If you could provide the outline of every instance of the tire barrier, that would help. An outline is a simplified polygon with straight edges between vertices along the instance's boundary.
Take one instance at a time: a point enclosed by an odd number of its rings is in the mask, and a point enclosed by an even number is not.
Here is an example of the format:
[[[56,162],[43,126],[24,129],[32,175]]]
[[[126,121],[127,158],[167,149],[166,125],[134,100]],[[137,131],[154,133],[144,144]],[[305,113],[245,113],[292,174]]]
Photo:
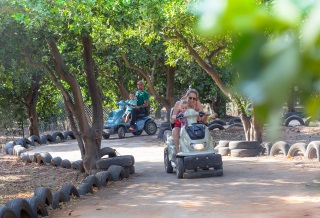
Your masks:
[[[52,133],[52,137],[54,141],[55,142],[64,141],[65,139],[64,134],[61,133],[63,132],[57,131],[56,131]],[[58,140],[56,139],[59,138]]]
[[[272,147],[270,151],[270,156],[274,156],[280,154],[285,155],[283,156],[287,156],[288,152],[290,146],[285,142],[283,141],[279,141],[275,143]]]
[[[64,193],[66,197],[67,202],[71,201],[70,200],[70,196],[80,197],[79,193],[75,186],[71,185],[73,184],[68,184],[66,185],[65,185],[60,189],[62,193]]]
[[[100,157],[102,157],[106,155],[108,155],[108,157],[113,157],[117,156],[116,151],[115,149],[108,147],[103,147],[105,148],[101,148],[100,151]]]
[[[222,156],[228,156],[230,154],[230,150],[229,147],[219,147],[218,150],[218,154],[220,154]]]
[[[101,188],[101,184],[99,179],[94,175],[90,175],[86,177],[83,181],[85,183],[87,183],[91,185],[93,189],[94,188],[100,189]]]
[[[92,170],[90,174],[95,173],[95,175],[91,175],[85,178],[82,183],[77,186],[77,188],[71,184],[66,184],[59,190],[52,192],[48,187],[39,187],[34,192],[34,196],[25,199],[17,198],[7,202],[5,206],[0,206],[0,217],[44,217],[48,216],[48,212],[47,207],[51,207],[53,210],[59,208],[61,203],[69,202],[71,196],[78,197],[94,192],[94,188],[100,189],[101,187],[105,187],[111,182],[121,180],[125,178],[129,178],[129,175],[135,173],[134,165],[135,161],[134,157],[131,155],[116,156],[116,150],[109,147],[101,149],[101,154],[104,156],[108,155],[109,157],[102,160],[110,159],[103,165],[108,167],[108,169],[100,169]],[[52,158],[51,154],[47,152],[43,152],[31,154],[24,152],[20,152],[20,150],[26,151],[26,148],[22,146],[25,140],[21,139],[16,146],[16,141],[7,142],[4,146],[4,151],[8,154],[14,154],[20,157],[25,164],[28,164],[34,162],[38,164],[43,164],[77,170],[80,172],[85,172],[82,160],[78,160],[71,163],[68,159],[61,159],[61,157],[56,157]],[[35,142],[39,144],[39,136],[38,138],[34,136],[29,139],[31,143]],[[51,137],[45,135],[46,142]],[[109,166],[110,162],[113,164]]]
[[[83,161],[82,160],[78,160],[71,163],[71,169],[76,170],[82,173],[86,172],[85,171],[83,164]]]
[[[306,153],[307,145],[306,143],[296,143],[291,146],[290,147],[288,151],[288,157],[300,156],[298,155],[301,154],[301,156],[305,157]]]
[[[216,119],[212,121],[207,125],[209,126],[213,124],[219,124],[223,126],[227,125],[226,124],[226,122],[224,120]]]
[[[242,123],[241,119],[239,117],[235,117],[231,119],[230,118],[229,125],[231,125],[237,123]]]
[[[289,117],[285,120],[284,124],[286,127],[289,126],[289,123],[294,120],[298,121],[300,125],[305,126],[305,123],[301,117],[296,115],[293,115]]]
[[[310,142],[307,147],[305,155],[306,160],[307,159],[317,159],[315,160],[320,161],[320,141],[312,141],[314,142]]]
[[[208,129],[211,130],[217,129],[220,130],[224,130],[225,129],[223,125],[216,123],[214,123],[210,125],[209,124]]]
[[[272,143],[268,142],[263,142],[261,145],[262,148],[261,151],[262,154],[266,153],[267,156],[270,156],[271,146],[272,148]]]

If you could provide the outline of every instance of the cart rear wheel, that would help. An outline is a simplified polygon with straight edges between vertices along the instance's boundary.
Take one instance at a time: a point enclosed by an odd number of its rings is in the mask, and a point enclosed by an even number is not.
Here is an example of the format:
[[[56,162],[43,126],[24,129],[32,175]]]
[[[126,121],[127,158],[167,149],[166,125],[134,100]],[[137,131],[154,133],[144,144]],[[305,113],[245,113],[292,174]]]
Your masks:
[[[146,122],[144,129],[148,135],[153,135],[155,134],[157,130],[157,126],[155,122],[151,120],[150,120]]]
[[[125,131],[124,127],[120,126],[118,129],[118,137],[121,139],[125,137]]]
[[[167,173],[171,173],[173,172],[173,168],[170,162],[168,153],[168,149],[167,146],[164,150],[164,160],[165,170]]]
[[[184,167],[184,163],[183,158],[176,158],[176,164],[177,164],[176,168],[176,172],[177,178],[181,179],[182,178],[183,178],[184,171],[185,171]]]

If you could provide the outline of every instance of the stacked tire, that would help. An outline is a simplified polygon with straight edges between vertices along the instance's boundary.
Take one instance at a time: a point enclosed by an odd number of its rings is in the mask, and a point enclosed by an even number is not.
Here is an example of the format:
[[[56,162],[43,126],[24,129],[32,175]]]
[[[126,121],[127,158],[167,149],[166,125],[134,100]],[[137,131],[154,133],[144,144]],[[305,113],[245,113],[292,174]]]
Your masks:
[[[258,155],[260,151],[260,145],[258,141],[231,141],[229,142],[229,146],[230,152],[232,157],[254,157]]]
[[[125,155],[121,156],[118,156],[106,158],[103,158],[97,161],[96,164],[97,169],[101,171],[107,171],[110,173],[110,177],[112,181],[116,181],[121,180],[124,178],[128,178],[130,174],[134,173],[134,166],[135,160],[133,156],[131,155]]]

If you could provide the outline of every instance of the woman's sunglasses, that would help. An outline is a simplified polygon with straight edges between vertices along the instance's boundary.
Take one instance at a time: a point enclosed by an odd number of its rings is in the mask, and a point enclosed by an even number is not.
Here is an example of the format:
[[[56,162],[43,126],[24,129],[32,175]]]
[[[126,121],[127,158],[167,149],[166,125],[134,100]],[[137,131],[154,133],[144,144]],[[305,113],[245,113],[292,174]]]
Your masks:
[[[193,100],[196,101],[196,98],[194,97],[188,97],[189,100]]]

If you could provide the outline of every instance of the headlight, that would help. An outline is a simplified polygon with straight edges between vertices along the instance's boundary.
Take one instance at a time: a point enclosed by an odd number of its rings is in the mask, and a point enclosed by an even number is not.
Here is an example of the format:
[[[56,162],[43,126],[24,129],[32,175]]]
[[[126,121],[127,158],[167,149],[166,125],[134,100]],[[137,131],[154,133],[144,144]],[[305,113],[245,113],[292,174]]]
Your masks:
[[[206,142],[202,142],[204,143],[192,143],[190,144],[191,148],[195,149],[196,150],[201,150],[205,148],[206,146]]]

